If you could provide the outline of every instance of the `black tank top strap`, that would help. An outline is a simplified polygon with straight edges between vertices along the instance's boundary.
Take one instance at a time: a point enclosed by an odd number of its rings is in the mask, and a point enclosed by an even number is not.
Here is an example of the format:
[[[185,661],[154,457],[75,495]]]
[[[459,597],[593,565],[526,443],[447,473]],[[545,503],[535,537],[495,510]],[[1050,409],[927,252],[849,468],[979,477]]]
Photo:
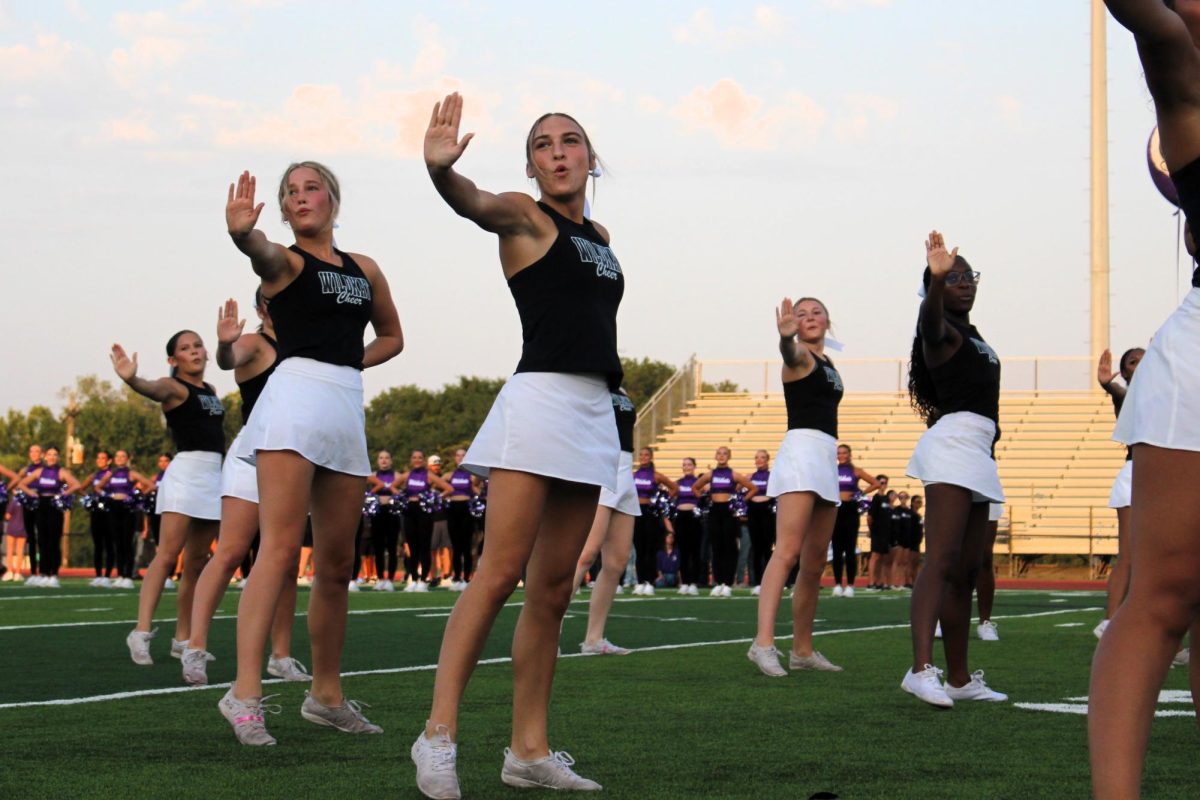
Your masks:
[[[224,453],[224,409],[220,398],[213,387],[206,383],[200,388],[176,378],[179,383],[187,389],[188,397],[182,404],[164,413],[169,431],[178,452],[197,451]]]
[[[546,204],[539,202],[539,206],[555,224],[558,235],[544,256],[512,277],[508,283],[521,319],[523,343],[522,354],[516,372],[556,372],[600,374],[604,376],[612,392],[618,389],[622,378],[622,370],[617,352],[616,314],[624,292],[624,276],[616,256],[589,219],[579,224],[565,217]]]
[[[265,370],[243,382],[237,383],[241,396],[241,414],[243,425],[247,422],[253,409],[267,382],[280,360],[276,340],[264,333],[259,334],[269,343],[275,354],[271,364]]]
[[[803,378],[782,383],[788,418],[788,429],[814,429],[837,439],[838,407],[845,391],[842,381],[831,359],[819,357],[814,354],[815,364],[811,372]]]
[[[340,250],[333,250],[342,260],[341,266],[321,260],[294,244],[289,249],[302,257],[304,262],[301,271],[290,284],[267,301],[278,342],[278,361],[292,357],[303,357],[330,364],[361,369],[364,349],[363,334],[371,316],[373,298],[372,287],[362,270],[350,255]]]

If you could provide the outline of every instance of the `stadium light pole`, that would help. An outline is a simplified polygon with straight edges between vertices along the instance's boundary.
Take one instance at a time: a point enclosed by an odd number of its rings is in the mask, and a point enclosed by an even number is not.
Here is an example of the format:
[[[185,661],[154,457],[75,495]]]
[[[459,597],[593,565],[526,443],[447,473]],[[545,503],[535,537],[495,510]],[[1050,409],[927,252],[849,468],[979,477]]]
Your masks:
[[[1109,232],[1106,43],[1107,10],[1102,0],[1091,0],[1091,150],[1090,279],[1091,297],[1090,320],[1090,344],[1092,363],[1097,363],[1101,355],[1109,346]],[[1094,391],[1101,391],[1095,381],[1088,381]]]

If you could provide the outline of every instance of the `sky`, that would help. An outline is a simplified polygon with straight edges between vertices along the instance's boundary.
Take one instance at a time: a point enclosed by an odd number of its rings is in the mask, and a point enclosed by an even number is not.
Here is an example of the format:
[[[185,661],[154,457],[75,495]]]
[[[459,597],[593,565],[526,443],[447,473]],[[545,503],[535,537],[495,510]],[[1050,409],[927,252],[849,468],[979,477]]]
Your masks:
[[[0,291],[7,344],[0,407],[61,406],[60,389],[86,373],[113,376],[107,354],[113,341],[139,353],[144,378],[165,374],[165,341],[179,328],[194,328],[214,343],[217,307],[232,296],[249,312],[256,279],[225,233],[223,207],[228,184],[245,168],[257,175],[265,209],[259,225],[272,240],[291,243],[274,204],[274,189],[288,162],[312,157],[330,165],[342,183],[338,246],[374,257],[388,276],[404,328],[405,352],[364,376],[367,398],[400,383],[436,388],[463,375],[497,377],[512,373],[520,354],[520,324],[499,267],[495,238],[450,211],[433,190],[419,153],[434,100],[455,89],[465,96],[463,130],[477,133],[457,168],[485,189],[533,192],[524,174],[523,138],[535,117],[555,109],[579,118],[608,168],[594,190],[593,217],[607,227],[627,281],[618,327],[622,355],[681,363],[694,353],[703,359],[777,359],[773,309],[782,296],[814,295],[826,302],[847,359],[906,356],[916,313],[925,234],[937,227],[983,276],[973,320],[1002,358],[1089,354],[1089,2],[1085,0],[795,0],[781,4],[659,2],[322,2],[318,0],[189,0],[173,3],[0,0],[0,146],[8,186],[0,215],[0,237],[8,243]],[[1148,177],[1144,151],[1154,115],[1129,34],[1108,22],[1110,140],[1112,347],[1145,344],[1185,292],[1189,270],[1176,267],[1176,220]],[[235,383],[212,364],[207,377],[224,393]]]

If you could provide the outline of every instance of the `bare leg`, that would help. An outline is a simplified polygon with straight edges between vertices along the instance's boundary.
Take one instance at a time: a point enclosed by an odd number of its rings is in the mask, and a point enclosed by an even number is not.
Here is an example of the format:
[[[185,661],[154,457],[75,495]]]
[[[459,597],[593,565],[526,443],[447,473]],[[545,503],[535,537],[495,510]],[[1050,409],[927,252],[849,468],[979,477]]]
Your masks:
[[[513,638],[513,722],[511,747],[516,757],[527,760],[542,758],[550,754],[547,729],[550,697],[557,660],[558,632],[571,596],[574,570],[593,518],[599,492],[598,487],[555,481],[546,500],[539,530],[527,566],[526,597]]]
[[[836,519],[836,506],[818,499],[813,509],[800,554],[800,569],[792,599],[793,633],[792,651],[801,656],[811,656],[813,652],[812,637],[821,579],[825,567],[828,548]]]
[[[816,495],[811,492],[787,492],[777,499],[776,544],[765,571],[758,601],[756,646],[769,648],[774,646],[775,628],[779,607],[786,582],[791,571],[800,559],[807,532],[811,524]],[[794,594],[798,595],[802,592],[803,576],[797,578]]]
[[[238,675],[234,687],[234,697],[243,700],[262,696],[261,674],[266,640],[285,581],[295,582],[295,570],[305,528],[315,470],[315,466],[293,451],[261,451],[256,454],[260,498],[260,546],[257,558],[239,602],[237,632]]]
[[[585,644],[596,644],[603,639],[608,615],[611,609],[618,585],[630,555],[634,528],[634,517],[625,513],[613,511],[602,547],[602,567],[591,594]]]
[[[196,585],[191,618],[189,645],[192,649],[207,650],[207,640],[212,618],[223,598],[231,577],[240,565],[248,550],[258,529],[258,505],[239,498],[222,497],[222,514],[216,552],[204,568]]]
[[[177,595],[177,614],[175,638],[180,641],[188,641],[190,636],[191,621],[196,584],[201,573],[210,556],[212,543],[218,531],[219,523],[215,521],[192,519],[184,549]]]
[[[1200,515],[1200,495],[1179,490],[1179,478],[1200,471],[1200,453],[1135,444],[1130,540],[1133,557],[1128,595],[1111,620],[1097,648],[1092,665],[1088,723],[1093,792],[1097,800],[1138,798],[1150,727],[1160,688],[1181,640],[1200,612],[1200,589],[1195,576],[1200,573],[1200,531],[1195,524]]]
[[[976,582],[976,589],[979,617],[980,622],[991,619],[996,589],[993,559],[994,544],[998,531],[998,521],[988,521],[984,540],[982,544],[982,558]]]
[[[150,632],[153,617],[160,599],[165,581],[172,573],[187,540],[191,518],[175,512],[167,512],[162,515],[159,544],[153,560],[146,571],[139,594],[138,622],[135,631]]]
[[[446,725],[452,740],[456,739],[459,704],[497,615],[505,602],[515,589],[532,551],[552,483],[550,479],[516,471],[493,469],[489,478],[489,496],[485,538],[488,544],[480,558],[475,576],[454,606],[445,628],[435,680],[433,702],[428,718],[426,735],[432,738],[438,726]],[[594,513],[594,497],[586,515],[589,523]],[[557,645],[557,631],[550,638]]]
[[[364,477],[318,469],[313,480],[311,507],[314,542],[314,579],[309,607],[308,621],[313,663],[312,696],[325,706],[339,706],[343,701],[340,673],[348,610],[348,585],[353,563],[354,540],[361,511],[361,499],[366,486]]]
[[[609,523],[614,512],[611,508],[598,504],[594,519],[586,541],[577,564],[573,588],[578,589],[582,584],[586,574],[600,554],[609,532]]]
[[[283,659],[291,656],[291,646],[297,597],[297,584],[293,581],[284,581],[281,593],[278,600],[270,634],[271,642],[271,656],[277,659]]]
[[[1129,588],[1131,566],[1130,519],[1131,514],[1130,507],[1116,509],[1118,521],[1118,551],[1116,563],[1111,570],[1107,584],[1106,619],[1110,619],[1124,601]]]
[[[960,558],[944,591],[940,617],[943,630],[943,649],[946,660],[946,680],[950,686],[961,687],[969,683],[968,650],[971,616],[972,598],[983,557],[984,543],[987,539],[988,503],[972,503],[960,552]]]
[[[971,492],[967,489],[949,484],[936,483],[927,485],[926,526],[926,555],[924,567],[917,576],[910,603],[910,622],[913,652],[913,674],[923,671],[926,665],[933,663],[933,636],[942,608],[942,598],[953,578],[960,563],[968,519],[972,511]]]

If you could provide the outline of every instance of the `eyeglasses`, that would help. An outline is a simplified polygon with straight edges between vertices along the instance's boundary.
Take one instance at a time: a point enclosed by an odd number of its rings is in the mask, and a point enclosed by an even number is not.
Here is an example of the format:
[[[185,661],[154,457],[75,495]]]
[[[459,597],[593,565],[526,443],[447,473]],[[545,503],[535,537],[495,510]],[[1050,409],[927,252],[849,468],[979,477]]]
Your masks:
[[[965,271],[961,272],[953,271],[946,275],[945,282],[946,286],[953,286],[957,285],[961,282],[970,285],[976,285],[980,282],[981,273],[977,271]]]

